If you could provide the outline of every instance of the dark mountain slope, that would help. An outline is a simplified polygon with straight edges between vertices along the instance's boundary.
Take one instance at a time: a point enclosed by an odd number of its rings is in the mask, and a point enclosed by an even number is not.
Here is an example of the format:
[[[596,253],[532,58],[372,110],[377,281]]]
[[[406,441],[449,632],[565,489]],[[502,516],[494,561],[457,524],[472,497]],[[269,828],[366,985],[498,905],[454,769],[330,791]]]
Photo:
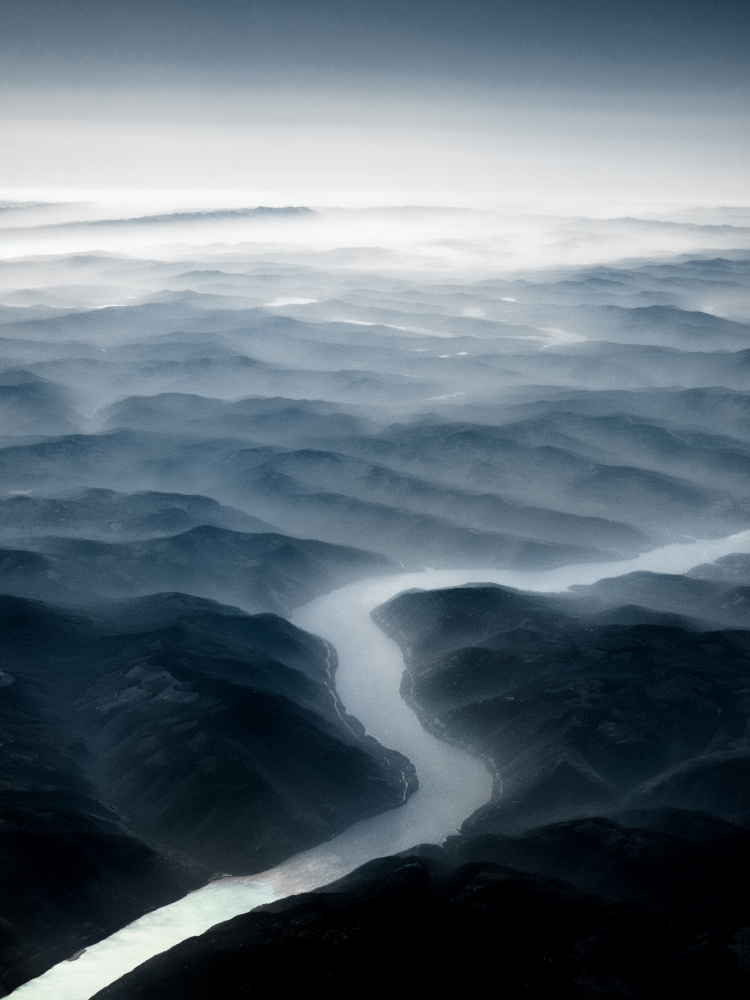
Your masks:
[[[4,599],[2,607],[2,638],[4,670],[0,675],[0,788],[0,992],[38,974],[45,969],[152,908],[168,903],[206,881],[214,868],[191,863],[137,837],[119,814],[103,804],[86,773],[89,753],[46,685],[29,676],[30,649],[62,644],[72,636],[68,618],[40,605],[27,606]]]
[[[571,592],[587,599],[599,599],[610,605],[639,605],[670,614],[686,616],[725,627],[750,628],[750,579],[743,585],[736,585],[729,574],[729,567],[739,564],[725,562],[722,567],[715,564],[715,579],[702,579],[693,571],[687,575],[638,572],[601,580],[589,587],[572,586]],[[722,577],[721,570],[725,567],[726,576]]]
[[[605,853],[614,867],[624,850],[638,851],[645,869],[671,848],[684,862],[703,860],[691,886],[698,906],[689,911],[679,906],[680,892],[666,887],[658,902],[640,903],[604,896],[553,876],[517,871],[487,857],[514,853],[502,839],[470,840],[374,861],[324,890],[284,900],[229,921],[154,958],[99,993],[94,1000],[156,1000],[171,995],[193,1000],[219,994],[226,1000],[277,990],[286,993],[325,991],[338,996],[358,991],[366,974],[368,989],[391,991],[397,974],[399,992],[440,996],[486,993],[489,983],[501,982],[500,995],[517,1000],[528,996],[559,997],[568,1000],[662,1000],[666,996],[702,1000],[719,995],[728,1000],[742,1000],[750,984],[746,951],[738,962],[736,937],[748,908],[742,909],[742,894],[747,892],[749,872],[739,841],[716,852],[716,857],[687,839],[589,824],[593,829],[580,831],[578,847]],[[536,855],[545,855],[545,841],[555,838],[542,829]],[[718,873],[721,881],[716,893],[709,892],[708,878]],[[641,874],[636,887],[648,881]],[[546,850],[554,868],[553,851]]]
[[[445,738],[456,740],[489,759],[498,777],[493,800],[466,823],[467,830],[515,829],[536,822],[611,810],[635,803],[706,810],[731,821],[746,822],[750,816],[750,746],[746,740],[750,719],[744,693],[750,680],[750,631],[709,631],[710,626],[632,605],[623,609],[605,602],[597,586],[576,597],[529,594],[501,587],[477,586],[441,591],[404,593],[376,610],[375,618],[403,647],[407,668],[402,690],[428,725]]]
[[[9,597],[0,598],[0,654],[3,664],[0,710],[4,743],[11,749],[4,765],[0,870],[4,885],[0,914],[5,933],[4,960],[9,966],[39,958],[8,977],[8,984],[32,976],[73,948],[204,882],[210,872],[249,873],[263,870],[301,849],[326,839],[358,819],[400,805],[417,784],[412,768],[403,756],[383,748],[343,711],[334,692],[335,652],[328,644],[273,615],[254,615],[186,595],[158,595],[101,606],[87,613],[64,611],[38,602]],[[24,887],[37,886],[34,904]]]
[[[383,557],[356,549],[275,534],[247,534],[204,525],[178,535],[117,544],[80,539],[44,538],[33,540],[34,551],[0,549],[0,591],[55,601],[88,603],[95,599],[134,596],[162,591],[183,590],[213,600],[236,603],[250,610],[286,613],[321,593],[361,577],[386,572],[394,567]]]

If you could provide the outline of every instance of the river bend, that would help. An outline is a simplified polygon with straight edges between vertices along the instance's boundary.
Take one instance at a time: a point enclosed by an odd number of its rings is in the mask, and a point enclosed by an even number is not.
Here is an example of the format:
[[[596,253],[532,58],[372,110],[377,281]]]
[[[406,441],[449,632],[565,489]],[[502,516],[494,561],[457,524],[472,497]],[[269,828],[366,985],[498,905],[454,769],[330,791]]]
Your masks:
[[[420,843],[440,843],[491,796],[492,778],[482,762],[459,748],[441,741],[425,730],[399,694],[403,663],[399,648],[378,629],[370,618],[371,609],[410,587],[429,589],[479,582],[497,583],[535,591],[556,591],[637,570],[682,573],[695,565],[750,548],[750,530],[727,538],[670,545],[626,561],[573,565],[542,571],[488,570],[432,570],[381,577],[352,584],[312,601],[293,616],[293,623],[332,642],[339,655],[335,686],[344,705],[383,745],[405,754],[416,767],[420,787],[402,807],[356,823],[331,840],[291,858],[272,869],[254,876],[219,879],[173,903],[150,913],[88,949],[76,960],[64,961],[12,993],[17,1000],[85,1000],[149,958],[222,921],[260,905],[325,885],[373,858],[395,853]]]

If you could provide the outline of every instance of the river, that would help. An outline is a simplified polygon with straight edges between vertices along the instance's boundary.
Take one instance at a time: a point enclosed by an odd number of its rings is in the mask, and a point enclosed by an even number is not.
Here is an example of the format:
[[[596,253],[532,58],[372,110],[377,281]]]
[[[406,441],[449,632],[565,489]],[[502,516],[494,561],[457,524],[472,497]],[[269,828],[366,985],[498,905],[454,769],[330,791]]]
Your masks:
[[[431,589],[477,582],[497,583],[534,591],[557,591],[638,570],[681,573],[700,563],[750,548],[750,530],[725,538],[670,545],[626,561],[581,564],[540,571],[492,570],[427,570],[360,581],[320,597],[297,611],[292,620],[300,627],[325,637],[336,647],[340,659],[334,682],[344,706],[384,745],[404,753],[416,767],[420,788],[402,807],[356,823],[340,835],[259,875],[219,879],[173,903],[150,913],[88,949],[74,961],[64,961],[12,993],[17,1000],[85,1000],[149,958],[219,922],[269,902],[325,885],[373,858],[398,852],[422,842],[440,843],[491,795],[492,779],[484,764],[464,751],[438,740],[424,729],[398,693],[404,665],[398,647],[376,627],[369,616],[372,609],[402,591],[413,588]]]

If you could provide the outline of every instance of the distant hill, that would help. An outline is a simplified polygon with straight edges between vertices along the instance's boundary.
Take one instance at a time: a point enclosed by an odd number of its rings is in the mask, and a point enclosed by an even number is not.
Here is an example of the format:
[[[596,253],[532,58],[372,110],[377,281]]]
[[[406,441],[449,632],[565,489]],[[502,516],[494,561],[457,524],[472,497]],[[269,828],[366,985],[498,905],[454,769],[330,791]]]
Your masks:
[[[74,538],[36,538],[33,550],[0,549],[0,592],[79,604],[105,598],[125,597],[179,589],[202,597],[237,604],[249,610],[286,613],[317,595],[362,577],[395,570],[397,566],[381,556],[366,551],[270,533],[243,533],[205,524],[179,534],[130,542],[113,543]]]
[[[150,491],[129,494],[101,488],[82,488],[71,490],[63,490],[52,496],[28,492],[0,498],[0,539],[46,535],[77,537],[110,541],[171,535],[205,525],[243,532],[267,532],[275,530],[272,525],[241,511],[225,506],[206,496]]]
[[[13,369],[0,372],[0,436],[13,437],[66,434],[75,432],[80,426],[81,418],[72,405],[69,394],[59,384],[26,371]]]

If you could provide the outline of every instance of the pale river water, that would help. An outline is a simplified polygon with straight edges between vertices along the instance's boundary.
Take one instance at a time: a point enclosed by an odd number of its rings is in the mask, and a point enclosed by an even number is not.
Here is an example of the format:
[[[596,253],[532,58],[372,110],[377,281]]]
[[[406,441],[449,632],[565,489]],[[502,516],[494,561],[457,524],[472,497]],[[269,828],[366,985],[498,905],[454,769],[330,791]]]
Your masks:
[[[375,626],[370,617],[371,609],[408,588],[430,589],[476,582],[492,582],[535,591],[556,591],[637,570],[681,573],[698,564],[750,548],[750,530],[727,538],[670,545],[627,561],[572,565],[544,571],[489,570],[433,570],[382,577],[352,584],[315,600],[294,614],[294,623],[329,640],[338,650],[339,664],[334,681],[344,706],[384,745],[405,754],[416,767],[420,788],[402,807],[355,824],[335,838],[258,875],[217,880],[174,903],[150,913],[88,949],[75,961],[64,961],[11,994],[19,1000],[83,1000],[153,956],[219,922],[269,902],[325,885],[373,858],[398,852],[422,842],[440,843],[491,796],[492,778],[483,764],[462,750],[444,743],[425,731],[399,694],[403,663],[398,647]]]

